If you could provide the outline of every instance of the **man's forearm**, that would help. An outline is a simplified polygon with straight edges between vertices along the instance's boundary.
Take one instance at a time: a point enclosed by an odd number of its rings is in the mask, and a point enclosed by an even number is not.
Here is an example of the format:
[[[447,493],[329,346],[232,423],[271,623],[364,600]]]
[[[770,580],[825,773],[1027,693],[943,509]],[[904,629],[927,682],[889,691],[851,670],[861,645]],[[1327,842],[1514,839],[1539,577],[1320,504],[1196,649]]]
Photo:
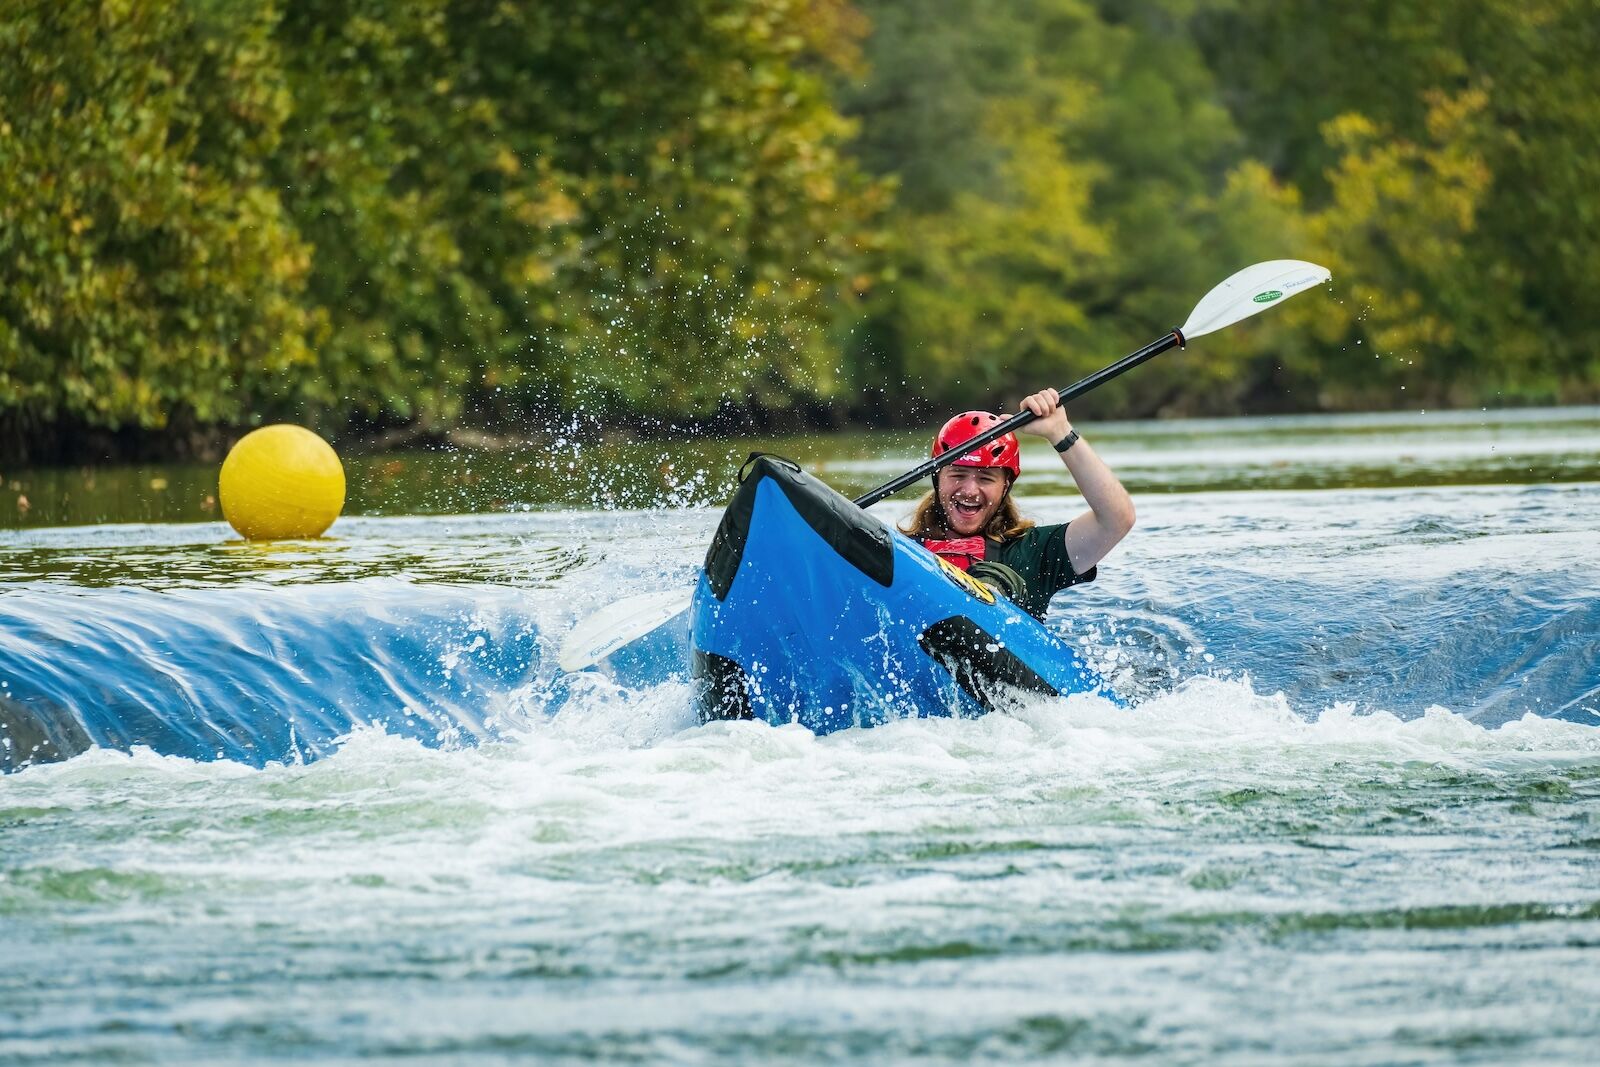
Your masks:
[[[1125,533],[1135,524],[1135,509],[1131,497],[1115,475],[1084,438],[1080,437],[1061,457],[1085,501],[1099,522],[1109,530],[1118,530]]]

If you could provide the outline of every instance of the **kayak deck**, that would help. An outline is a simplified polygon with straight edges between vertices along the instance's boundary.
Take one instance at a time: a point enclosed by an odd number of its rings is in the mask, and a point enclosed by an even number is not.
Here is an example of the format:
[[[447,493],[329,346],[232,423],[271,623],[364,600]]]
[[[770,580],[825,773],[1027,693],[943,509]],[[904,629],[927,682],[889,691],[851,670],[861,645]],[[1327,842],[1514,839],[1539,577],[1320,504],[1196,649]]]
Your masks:
[[[910,717],[981,715],[1023,695],[1050,696],[1099,688],[1099,681],[1072,649],[1025,612],[861,509],[789,461],[765,455],[752,458],[713,538],[690,608],[690,639],[702,719],[761,719],[776,724],[797,722],[819,733]]]

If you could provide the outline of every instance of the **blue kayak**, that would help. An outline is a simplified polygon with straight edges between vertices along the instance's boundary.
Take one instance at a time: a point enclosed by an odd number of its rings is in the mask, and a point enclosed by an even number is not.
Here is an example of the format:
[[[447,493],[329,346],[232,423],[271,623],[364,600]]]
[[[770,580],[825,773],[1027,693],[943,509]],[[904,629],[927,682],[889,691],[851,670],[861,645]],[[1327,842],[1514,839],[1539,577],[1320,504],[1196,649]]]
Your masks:
[[[760,719],[776,725],[796,722],[818,733],[911,717],[980,715],[1022,697],[1098,690],[1101,682],[1072,649],[1026,612],[872,516],[786,459],[761,454],[748,462],[706,557],[689,612],[693,674],[698,684],[702,720]]]

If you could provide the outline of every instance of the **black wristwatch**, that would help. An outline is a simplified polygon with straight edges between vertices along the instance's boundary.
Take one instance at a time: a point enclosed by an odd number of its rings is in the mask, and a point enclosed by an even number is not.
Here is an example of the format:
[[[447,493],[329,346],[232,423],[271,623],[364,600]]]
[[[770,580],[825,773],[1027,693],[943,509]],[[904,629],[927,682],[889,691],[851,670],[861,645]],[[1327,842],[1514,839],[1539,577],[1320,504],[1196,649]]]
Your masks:
[[[1080,435],[1076,430],[1072,430],[1052,447],[1059,453],[1065,453],[1079,441]]]

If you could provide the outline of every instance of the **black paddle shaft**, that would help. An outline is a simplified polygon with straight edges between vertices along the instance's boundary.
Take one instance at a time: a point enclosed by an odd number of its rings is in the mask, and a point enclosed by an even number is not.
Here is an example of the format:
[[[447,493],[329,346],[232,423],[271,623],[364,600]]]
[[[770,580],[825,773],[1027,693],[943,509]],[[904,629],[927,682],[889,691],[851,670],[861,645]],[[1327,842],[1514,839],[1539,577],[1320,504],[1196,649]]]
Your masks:
[[[963,456],[1033,421],[1036,417],[1032,412],[1022,411],[965,443],[962,447],[932,458],[915,468],[856,499],[853,503],[862,508],[868,507],[954,462]],[[1174,347],[1185,347],[1186,341],[1180,329],[1175,328],[1168,334],[1137,351],[1059,391],[1060,402],[1064,404],[1083,395],[1157,355]]]

